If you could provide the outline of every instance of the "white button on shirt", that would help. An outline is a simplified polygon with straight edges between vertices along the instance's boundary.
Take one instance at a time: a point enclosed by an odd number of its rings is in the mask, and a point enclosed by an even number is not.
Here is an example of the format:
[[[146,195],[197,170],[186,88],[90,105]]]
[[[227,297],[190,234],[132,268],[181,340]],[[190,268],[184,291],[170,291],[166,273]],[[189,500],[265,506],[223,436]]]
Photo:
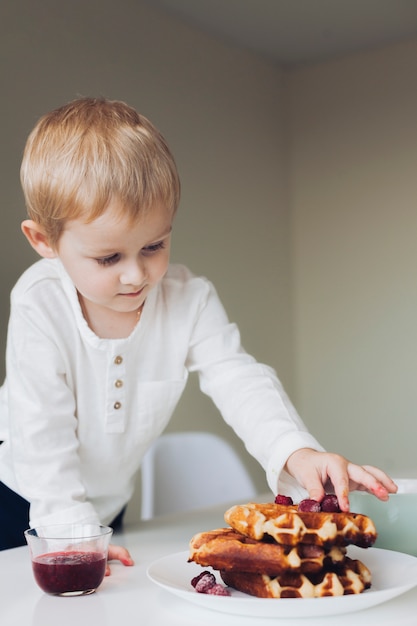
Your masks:
[[[115,517],[131,498],[142,457],[149,445],[165,428],[185,387],[189,371],[198,371],[202,390],[212,398],[223,416],[245,443],[248,450],[264,467],[271,490],[277,492],[278,478],[289,479],[281,470],[290,453],[301,447],[322,448],[308,432],[286,396],[273,370],[257,362],[241,348],[239,331],[228,319],[213,287],[206,279],[193,276],[184,266],[171,266],[163,279],[149,294],[139,323],[127,339],[101,339],[92,332],[82,315],[75,289],[59,261],[42,259],[22,274],[12,293],[7,352],[7,379],[0,391],[0,441],[0,480],[31,502],[31,524],[94,520],[106,524]]]

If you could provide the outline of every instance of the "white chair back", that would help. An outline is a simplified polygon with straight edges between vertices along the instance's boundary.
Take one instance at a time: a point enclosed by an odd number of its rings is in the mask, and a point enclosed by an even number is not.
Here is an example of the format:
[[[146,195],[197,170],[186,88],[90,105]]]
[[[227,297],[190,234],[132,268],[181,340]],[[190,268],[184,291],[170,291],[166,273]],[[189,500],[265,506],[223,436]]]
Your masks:
[[[142,475],[141,484],[142,493],[141,514],[142,519],[149,519],[160,515],[195,509],[228,502],[246,502],[255,497],[257,492],[254,481],[237,453],[229,443],[216,435],[206,432],[175,432],[161,435],[153,444],[144,457],[141,468]]]

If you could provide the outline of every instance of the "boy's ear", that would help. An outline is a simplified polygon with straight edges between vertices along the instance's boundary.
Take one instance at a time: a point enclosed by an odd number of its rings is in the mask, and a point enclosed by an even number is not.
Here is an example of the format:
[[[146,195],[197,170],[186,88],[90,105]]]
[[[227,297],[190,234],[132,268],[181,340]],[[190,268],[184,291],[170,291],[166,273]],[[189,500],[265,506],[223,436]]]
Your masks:
[[[50,244],[48,238],[41,227],[35,221],[27,219],[22,222],[21,227],[23,233],[33,248],[41,257],[48,258],[53,258],[57,256],[55,249]]]

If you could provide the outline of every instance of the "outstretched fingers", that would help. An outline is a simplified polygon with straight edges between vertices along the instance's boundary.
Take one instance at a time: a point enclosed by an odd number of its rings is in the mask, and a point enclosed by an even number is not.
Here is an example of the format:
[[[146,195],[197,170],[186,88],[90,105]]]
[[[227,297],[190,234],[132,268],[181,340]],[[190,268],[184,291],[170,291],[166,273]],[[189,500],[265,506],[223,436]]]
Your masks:
[[[337,497],[340,509],[345,512],[349,512],[349,492],[355,490],[367,491],[383,501],[388,500],[389,494],[397,492],[397,487],[393,480],[383,471],[371,465],[358,465],[351,462],[339,454],[317,451],[306,448],[295,451],[289,458],[287,462],[287,471],[307,490],[310,499],[321,502],[326,492],[333,492]]]
[[[397,489],[397,486],[393,480],[381,470],[373,466],[366,465],[361,466],[350,463],[348,465],[348,473],[352,484],[352,488],[358,490],[367,491],[375,496],[379,499],[384,501],[388,500],[390,493],[396,493]]]

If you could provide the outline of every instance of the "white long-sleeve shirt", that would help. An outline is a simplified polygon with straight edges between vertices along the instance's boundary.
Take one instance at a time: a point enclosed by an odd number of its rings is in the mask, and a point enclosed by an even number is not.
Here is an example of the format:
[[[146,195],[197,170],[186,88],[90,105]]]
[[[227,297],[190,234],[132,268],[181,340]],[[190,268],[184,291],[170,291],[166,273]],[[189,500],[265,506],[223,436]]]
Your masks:
[[[165,428],[184,389],[189,371],[198,371],[202,391],[211,397],[225,420],[245,443],[247,449],[265,469],[270,490],[277,492],[279,478],[289,479],[282,470],[289,455],[300,447],[322,448],[307,430],[285,394],[273,370],[257,362],[242,349],[238,328],[229,321],[212,284],[204,278],[193,276],[184,266],[172,265],[163,279],[148,295],[140,321],[129,337],[120,339],[100,339],[88,326],[81,312],[76,290],[58,259],[37,261],[24,273],[12,291],[6,362],[7,368],[6,380],[0,391],[0,473],[0,481],[30,501],[31,525],[75,521],[99,521],[107,525],[132,497],[135,478],[143,456],[150,444]]]

